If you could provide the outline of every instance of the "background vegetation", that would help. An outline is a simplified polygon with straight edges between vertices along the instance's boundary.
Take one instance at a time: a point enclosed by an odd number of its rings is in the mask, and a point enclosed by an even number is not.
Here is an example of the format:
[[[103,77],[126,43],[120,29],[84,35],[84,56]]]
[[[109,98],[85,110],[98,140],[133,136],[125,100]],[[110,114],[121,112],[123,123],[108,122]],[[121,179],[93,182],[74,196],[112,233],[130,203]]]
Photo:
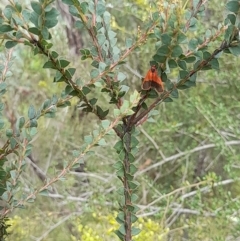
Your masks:
[[[229,55],[225,55],[219,59],[221,68],[198,73],[197,87],[179,92],[179,98],[173,102],[165,102],[158,106],[149,119],[139,127],[138,143],[139,151],[136,157],[137,174],[136,179],[140,184],[138,191],[139,220],[136,225],[143,231],[133,240],[137,241],[168,240],[236,240],[240,235],[240,222],[239,218],[240,198],[239,184],[240,134],[240,91],[239,58]],[[107,146],[94,148],[95,154],[85,158],[80,166],[70,171],[65,180],[55,183],[47,196],[37,196],[33,204],[28,205],[23,209],[15,209],[10,218],[9,240],[38,240],[106,241],[119,239],[113,232],[119,226],[115,220],[118,209],[118,196],[117,191],[121,184],[115,174],[114,164],[118,157],[113,147],[116,142],[116,137],[111,135],[106,138]],[[54,118],[39,118],[39,131],[31,142],[33,146],[32,152],[20,177],[22,192],[28,192],[34,187],[42,186],[45,180],[55,176],[72,157],[70,153],[79,146],[85,136],[100,124],[92,115],[81,111],[77,101],[73,99],[70,106],[59,110]],[[41,68],[46,61],[41,55],[34,56],[32,51],[24,46],[19,45],[7,51],[1,46],[2,64],[9,58],[11,64],[7,79],[8,91],[3,100],[5,106],[4,115],[8,121],[8,128],[14,125],[19,116],[27,116],[29,105],[40,106],[48,98],[62,90],[64,83],[53,83],[53,71]],[[112,29],[117,32],[119,46],[124,46],[125,39],[137,35],[151,12],[151,1],[116,1],[107,2],[107,9],[112,15]],[[82,78],[89,77],[91,59],[82,61],[78,48],[87,46],[90,37],[82,31],[75,36],[80,47],[70,43],[68,20],[62,12],[59,24],[51,31],[56,51],[70,60]],[[132,89],[141,90],[141,77],[147,72],[154,47],[152,40],[148,39],[142,46],[140,50],[133,53],[123,67],[126,78],[123,82]],[[192,35],[202,35],[207,27],[216,28],[226,14],[225,5],[227,1],[212,0],[206,3],[206,14],[201,17],[199,30]],[[102,107],[110,108],[104,96],[98,100]],[[0,5],[4,7],[9,2],[3,1]],[[26,7],[30,3],[25,1]],[[4,141],[0,140],[1,147]]]

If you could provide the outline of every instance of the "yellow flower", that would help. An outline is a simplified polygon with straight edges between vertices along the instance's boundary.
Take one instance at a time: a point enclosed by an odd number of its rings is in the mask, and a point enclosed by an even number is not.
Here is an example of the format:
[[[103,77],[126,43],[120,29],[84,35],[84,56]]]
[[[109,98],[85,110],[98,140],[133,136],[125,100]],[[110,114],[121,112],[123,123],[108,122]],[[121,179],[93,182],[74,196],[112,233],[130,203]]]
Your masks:
[[[42,80],[41,79],[38,83],[39,88],[40,87],[44,87],[43,88],[47,87],[47,85],[46,81]]]

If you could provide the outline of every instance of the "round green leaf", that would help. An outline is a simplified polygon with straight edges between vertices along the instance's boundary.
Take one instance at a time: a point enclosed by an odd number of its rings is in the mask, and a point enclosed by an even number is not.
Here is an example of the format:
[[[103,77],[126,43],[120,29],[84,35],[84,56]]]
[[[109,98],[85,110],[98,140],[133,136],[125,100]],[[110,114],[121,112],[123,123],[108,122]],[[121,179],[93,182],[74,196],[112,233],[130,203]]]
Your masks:
[[[39,29],[35,27],[32,27],[28,29],[28,31],[34,34],[39,36],[41,33]]]
[[[229,1],[226,5],[227,9],[232,12],[237,13],[239,11],[240,5],[239,1]]]
[[[99,45],[101,45],[101,46],[105,43],[106,39],[105,35],[103,34],[99,34],[98,33],[97,38]]]
[[[162,56],[167,56],[169,52],[169,50],[168,45],[164,45],[160,47],[157,51],[157,55]]]
[[[4,33],[9,32],[13,30],[13,28],[9,25],[3,24],[5,25],[1,25],[0,28],[0,33]]]
[[[12,137],[13,135],[13,130],[11,129],[7,129],[6,132],[6,136],[8,137]]]
[[[168,61],[169,68],[176,68],[178,66],[175,60],[171,59]]]
[[[18,120],[18,126],[20,130],[24,125],[25,123],[25,119],[22,115]]]
[[[177,38],[177,43],[179,44],[183,42],[187,39],[187,37],[183,32],[179,32]]]
[[[91,69],[90,75],[92,79],[97,77],[99,74],[99,70],[95,69],[93,69],[92,71]]]
[[[228,14],[227,18],[228,18],[233,25],[236,23],[236,15],[234,14]]]
[[[161,35],[161,40],[163,44],[165,44],[169,45],[171,42],[171,36],[167,33],[165,33]]]
[[[230,47],[229,49],[230,51],[233,55],[238,56],[240,55],[240,45],[234,47]]]
[[[36,113],[35,109],[33,105],[30,105],[29,109],[28,110],[28,116],[30,120],[35,118],[36,114]]]
[[[43,66],[43,68],[50,68],[55,69],[56,68],[52,62],[53,61],[47,61]]]
[[[164,102],[173,102],[173,101],[170,97],[166,97],[168,98],[164,99]]]
[[[220,70],[219,69],[219,63],[217,59],[215,58],[210,61],[210,62],[212,69]],[[239,50],[240,50],[240,49],[239,48]],[[239,53],[240,55],[240,52]]]
[[[97,15],[101,16],[105,11],[106,9],[105,5],[101,3],[97,3],[97,5],[96,9]]]
[[[40,3],[35,1],[31,1],[31,6],[34,11],[35,12],[39,15],[43,14],[42,13],[42,7]]]
[[[186,58],[184,58],[184,62],[185,61],[188,63],[192,63],[196,61],[196,57],[194,56],[190,56]]]
[[[179,57],[183,52],[183,51],[180,45],[175,46],[172,50],[172,57]]]
[[[154,60],[159,63],[165,63],[167,57],[165,56],[161,56],[157,54],[156,53],[153,57]]]
[[[5,44],[5,46],[8,50],[9,49],[17,45],[17,42],[13,41],[7,41]]]
[[[187,65],[185,61],[183,60],[179,60],[178,62],[178,66],[184,70],[188,69],[187,68]]]
[[[5,17],[9,20],[12,18],[12,12],[11,8],[7,6],[3,11]]]
[[[134,236],[138,235],[141,231],[141,229],[134,227],[133,226],[131,230],[132,236]]]
[[[178,98],[179,94],[177,89],[174,89],[171,93],[171,97],[174,98]]]
[[[198,40],[193,38],[193,40],[192,38],[189,42],[189,45],[188,46],[190,50],[195,50],[197,48],[198,44]]]
[[[85,86],[82,88],[82,91],[85,96],[86,95],[91,92],[91,89]]]
[[[88,3],[86,2],[82,2],[80,5],[82,10],[84,14],[86,14],[88,10]]]
[[[130,48],[132,46],[133,42],[134,41],[130,38],[127,38],[125,42],[126,44],[126,48]]]
[[[60,67],[63,68],[67,67],[70,63],[70,62],[64,59],[61,59],[60,61],[59,59]]]

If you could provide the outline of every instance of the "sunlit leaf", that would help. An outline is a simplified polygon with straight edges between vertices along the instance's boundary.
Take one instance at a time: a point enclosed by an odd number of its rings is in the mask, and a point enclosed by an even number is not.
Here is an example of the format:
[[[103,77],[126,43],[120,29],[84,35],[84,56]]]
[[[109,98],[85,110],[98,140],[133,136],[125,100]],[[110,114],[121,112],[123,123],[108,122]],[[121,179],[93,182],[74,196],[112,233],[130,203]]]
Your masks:
[[[123,81],[126,77],[126,75],[124,73],[120,72],[119,72],[117,76],[117,78],[119,81]]]
[[[93,139],[92,135],[87,135],[89,136],[84,136],[84,142],[88,144],[91,144],[93,140]]]
[[[105,138],[104,140],[103,138],[99,140],[98,145],[101,146],[106,146],[107,144],[105,140]]]
[[[102,120],[101,123],[102,127],[106,130],[110,125],[112,123],[108,120]]]

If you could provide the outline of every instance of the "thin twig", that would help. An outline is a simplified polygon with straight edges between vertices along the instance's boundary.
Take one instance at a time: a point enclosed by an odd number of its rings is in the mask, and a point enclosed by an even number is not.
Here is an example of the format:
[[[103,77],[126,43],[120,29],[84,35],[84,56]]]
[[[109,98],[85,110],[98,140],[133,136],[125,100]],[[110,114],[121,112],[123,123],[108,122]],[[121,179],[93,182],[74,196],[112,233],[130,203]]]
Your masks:
[[[152,137],[151,139],[151,135],[150,137],[147,132],[144,130],[142,126],[139,127],[141,132],[145,135],[154,146],[160,155],[161,155],[162,159],[163,159],[167,158],[165,156],[158,145],[157,144],[153,139]]]
[[[181,198],[182,200],[190,197],[196,195],[200,191],[201,193],[205,193],[211,190],[212,190],[213,187],[222,186],[230,184],[235,182],[240,181],[240,178],[236,179],[230,179],[218,182],[219,183],[214,183],[213,185],[204,187],[194,191],[188,193],[181,196]]]
[[[179,158],[183,156],[191,154],[199,151],[216,147],[218,145],[211,143],[213,144],[209,144],[197,147],[192,149],[188,151],[182,152],[166,158],[159,162],[152,165],[137,173],[136,172],[136,176],[139,175],[140,175],[154,168],[156,168],[165,164],[171,161]],[[227,146],[232,145],[240,145],[240,140],[232,140],[234,141],[229,141],[225,142],[226,147]]]
[[[63,223],[69,219],[73,216],[76,215],[80,215],[81,213],[79,212],[77,213],[71,213],[52,226],[43,234],[41,234],[43,235],[35,240],[37,241],[41,241],[46,238],[49,234],[50,233],[59,226]]]

